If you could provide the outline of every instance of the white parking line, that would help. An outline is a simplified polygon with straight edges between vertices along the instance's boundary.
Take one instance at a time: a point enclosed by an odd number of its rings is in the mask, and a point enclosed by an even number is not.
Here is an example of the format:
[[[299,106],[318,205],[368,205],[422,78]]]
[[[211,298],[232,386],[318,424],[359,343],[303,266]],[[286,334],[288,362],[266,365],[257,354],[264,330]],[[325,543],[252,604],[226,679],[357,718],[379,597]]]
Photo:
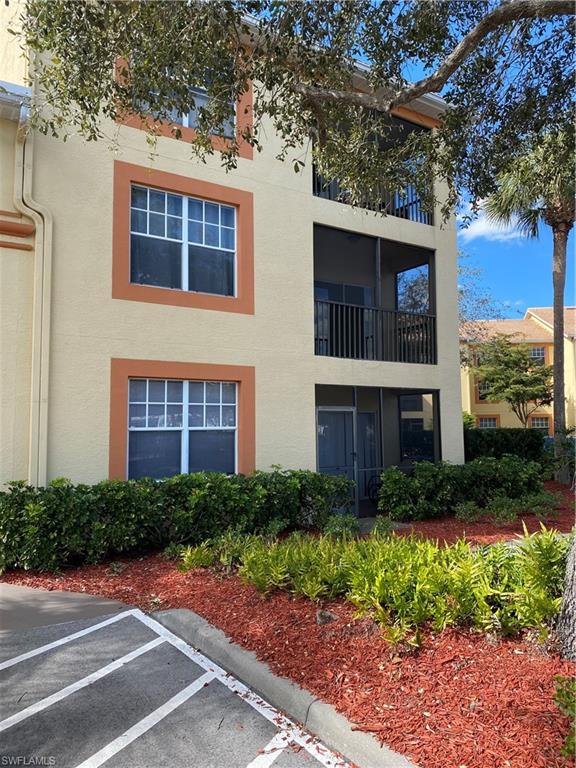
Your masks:
[[[130,616],[135,616],[138,612],[136,608],[131,610],[117,614],[97,624],[92,625],[84,629],[72,634],[20,655],[7,660],[0,663],[0,671],[38,655],[46,652],[96,631],[100,629]]]
[[[0,732],[4,731],[22,721],[32,716],[81,689],[90,685],[133,660],[165,642],[163,638],[159,637],[151,641],[81,679],[53,694],[35,703],[0,722]]]
[[[194,649],[161,624],[137,609],[133,615],[200,666],[214,673],[215,677],[229,689],[238,695],[260,714],[282,731],[290,733],[290,741],[295,742],[302,747],[326,768],[349,768],[349,763],[335,755],[307,733],[269,704],[256,695],[252,690],[226,672],[220,667],[198,651]]]
[[[290,743],[294,743],[304,749],[325,768],[349,768],[349,762],[338,757],[306,732],[208,658],[190,646],[161,624],[138,609],[130,609],[77,632],[0,663],[0,670],[4,669],[73,641],[128,617],[133,617],[153,631],[158,637],[89,675],[0,722],[0,733],[93,683],[165,642],[176,648],[202,669],[206,670],[203,675],[82,763],[76,768],[97,768],[153,727],[214,679],[221,683],[238,696],[278,729],[277,733],[255,759],[246,768],[269,768]]]
[[[103,748],[75,768],[97,768],[142,735],[167,716],[178,707],[207,685],[215,676],[212,672],[207,672],[147,716],[141,720]]]
[[[287,732],[283,731],[276,734],[257,757],[246,766],[246,768],[269,768],[290,742],[290,738]]]

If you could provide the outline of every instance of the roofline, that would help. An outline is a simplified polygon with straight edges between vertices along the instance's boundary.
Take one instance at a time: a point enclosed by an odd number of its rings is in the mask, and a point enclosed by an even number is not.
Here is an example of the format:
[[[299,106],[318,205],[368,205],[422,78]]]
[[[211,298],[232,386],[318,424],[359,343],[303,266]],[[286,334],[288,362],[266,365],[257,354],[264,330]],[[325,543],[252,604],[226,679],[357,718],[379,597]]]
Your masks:
[[[13,83],[0,80],[0,118],[7,119],[13,121],[19,121],[22,106],[28,103],[32,97],[32,92],[30,88]]]
[[[420,111],[425,115],[435,118],[437,118],[451,106],[441,97],[434,93],[429,93],[423,95],[412,101],[401,106],[414,109],[414,111]],[[354,65],[356,78],[357,77],[365,82],[365,75],[370,72],[370,66],[359,60],[356,60],[351,63]],[[245,17],[248,26],[255,30],[258,23],[258,18],[247,14]],[[251,41],[247,40],[248,44]]]
[[[535,317],[540,322],[553,330],[554,328],[553,322],[550,322],[538,314],[538,310],[544,309],[553,311],[553,307],[537,307],[533,308],[527,308],[524,319],[530,319],[529,315]],[[564,337],[568,339],[576,339],[576,333],[566,330],[566,325],[565,323]],[[564,306],[564,311],[569,310],[576,310],[576,306]]]

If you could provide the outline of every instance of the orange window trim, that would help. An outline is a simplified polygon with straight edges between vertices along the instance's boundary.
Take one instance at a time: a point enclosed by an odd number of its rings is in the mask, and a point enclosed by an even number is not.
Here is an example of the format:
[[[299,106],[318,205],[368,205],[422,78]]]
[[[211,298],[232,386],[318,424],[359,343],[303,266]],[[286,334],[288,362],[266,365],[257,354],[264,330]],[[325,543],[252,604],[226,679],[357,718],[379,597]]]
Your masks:
[[[128,383],[130,378],[151,378],[189,380],[227,381],[236,382],[238,386],[237,463],[238,473],[251,474],[255,469],[255,367],[199,363],[194,363],[148,360],[111,358],[109,462],[109,479],[125,479],[127,475],[128,443]]]
[[[18,237],[28,237],[35,233],[35,224],[23,223],[12,221],[6,221],[0,220],[0,234]]]
[[[34,246],[30,244],[16,242],[6,241],[0,241],[0,247],[8,249],[13,249],[25,251],[34,251]]]
[[[186,307],[249,314],[254,314],[254,248],[253,225],[253,198],[252,193],[124,162],[114,161],[113,240],[112,298]],[[234,206],[237,210],[237,241],[236,264],[237,281],[235,297],[199,293],[183,290],[136,284],[130,282],[130,190],[132,182],[139,184],[193,197],[197,197]]]
[[[194,128],[189,128],[162,120],[143,119],[137,115],[132,114],[118,119],[118,123],[141,130],[146,130],[157,135],[186,142],[192,142],[196,137],[197,133]],[[248,90],[241,95],[236,104],[236,140],[238,144],[238,153],[241,158],[253,160],[253,146],[242,138],[247,129],[251,131],[253,122],[252,113],[253,93],[252,84],[248,83]],[[213,150],[221,152],[230,148],[230,140],[214,135],[211,139]],[[175,134],[175,128],[181,131],[178,139]]]

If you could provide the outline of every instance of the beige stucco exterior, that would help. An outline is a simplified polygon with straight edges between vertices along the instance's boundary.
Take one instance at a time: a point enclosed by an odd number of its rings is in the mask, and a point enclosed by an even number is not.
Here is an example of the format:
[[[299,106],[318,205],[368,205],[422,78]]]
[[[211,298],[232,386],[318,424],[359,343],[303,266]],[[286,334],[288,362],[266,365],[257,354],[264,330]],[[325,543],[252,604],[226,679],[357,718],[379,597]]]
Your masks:
[[[29,169],[31,198],[50,213],[53,223],[49,309],[49,357],[45,355],[43,375],[47,387],[46,470],[36,478],[39,483],[60,476],[91,483],[109,476],[110,359],[128,358],[248,366],[255,368],[256,394],[256,467],[266,469],[272,465],[316,469],[315,384],[328,384],[439,390],[442,458],[455,462],[463,461],[458,335],[455,221],[433,226],[377,215],[313,196],[311,163],[299,175],[275,157],[281,146],[269,128],[265,149],[251,160],[240,158],[237,170],[226,174],[215,156],[205,165],[195,162],[185,143],[161,136],[153,159],[143,131],[109,125],[109,135],[118,134],[115,152],[105,142],[89,143],[74,137],[65,143],[35,134],[34,157]],[[113,173],[115,159],[250,192],[254,201],[254,315],[112,299]],[[314,356],[313,224],[317,223],[415,245],[435,251],[438,364],[432,365],[351,360]],[[2,446],[0,453],[0,481],[31,477],[30,412],[34,262],[37,252],[0,249],[1,364]],[[0,123],[2,209],[16,212],[14,197],[19,181],[10,175],[18,149],[13,122]]]
[[[539,315],[542,310],[529,308],[523,320],[508,320],[490,321],[483,326],[483,332],[509,334],[513,340],[534,347],[545,347],[545,361],[547,365],[553,365],[553,326],[548,319],[552,313],[552,308],[545,308],[546,320]],[[483,417],[496,417],[498,426],[517,428],[523,425],[506,403],[480,400],[478,396],[477,382],[472,369],[464,366],[461,371],[462,403],[463,410],[473,415],[477,422]],[[573,316],[576,311],[573,307],[567,307],[565,313],[564,366],[566,424],[570,428],[576,424],[576,345],[573,326]],[[540,407],[534,411],[531,417],[548,417],[549,435],[553,435],[553,405]]]

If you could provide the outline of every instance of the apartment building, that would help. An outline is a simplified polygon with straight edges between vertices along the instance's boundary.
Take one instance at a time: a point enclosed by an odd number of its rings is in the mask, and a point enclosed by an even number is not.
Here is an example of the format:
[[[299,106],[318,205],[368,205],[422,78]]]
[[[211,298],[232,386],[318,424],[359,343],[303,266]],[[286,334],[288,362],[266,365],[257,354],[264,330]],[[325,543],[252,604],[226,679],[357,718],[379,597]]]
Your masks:
[[[40,485],[60,475],[89,484],[105,478],[158,477],[198,470],[248,473],[276,465],[345,474],[357,481],[357,509],[363,510],[382,468],[425,459],[463,461],[459,370],[455,222],[424,211],[414,191],[386,196],[387,217],[345,204],[345,193],[316,174],[310,161],[299,175],[275,158],[281,145],[270,128],[263,153],[244,145],[236,170],[226,174],[216,156],[203,165],[191,159],[185,136],[193,129],[194,113],[183,117],[183,141],[161,135],[153,158],[144,132],[132,124],[109,127],[118,140],[115,152],[105,142],[59,141],[30,131],[26,137],[21,83],[15,77],[0,95],[0,358],[0,481],[23,478]],[[395,116],[399,132],[434,129],[443,102],[427,96]],[[416,305],[410,285],[426,285]]]
[[[481,321],[482,333],[488,338],[501,334],[510,335],[512,342],[527,344],[535,365],[553,365],[553,307],[527,308],[523,318],[513,319]],[[463,367],[461,375],[463,409],[473,415],[479,428],[522,427],[522,424],[506,403],[488,400],[489,388],[475,377],[473,369]],[[570,427],[576,425],[576,307],[566,307],[564,313],[564,364],[566,424]],[[529,419],[529,427],[540,430],[548,436],[553,436],[553,406],[542,406],[532,413]],[[462,341],[466,344],[472,328],[464,329]]]

